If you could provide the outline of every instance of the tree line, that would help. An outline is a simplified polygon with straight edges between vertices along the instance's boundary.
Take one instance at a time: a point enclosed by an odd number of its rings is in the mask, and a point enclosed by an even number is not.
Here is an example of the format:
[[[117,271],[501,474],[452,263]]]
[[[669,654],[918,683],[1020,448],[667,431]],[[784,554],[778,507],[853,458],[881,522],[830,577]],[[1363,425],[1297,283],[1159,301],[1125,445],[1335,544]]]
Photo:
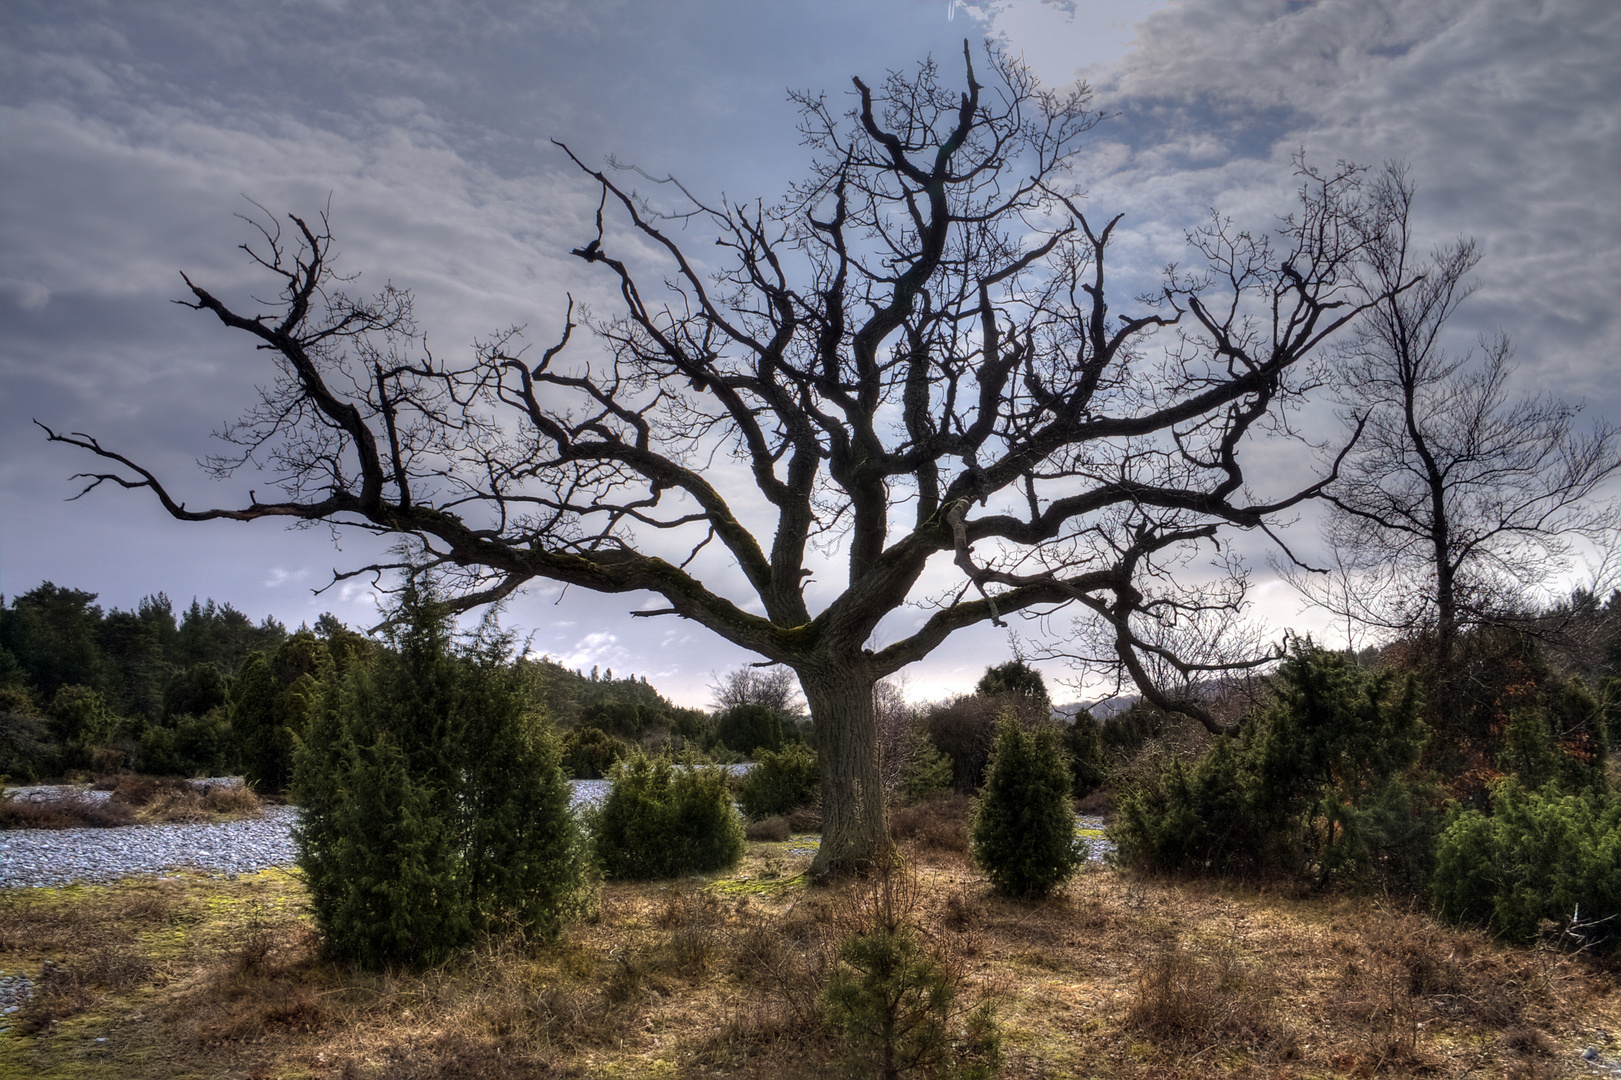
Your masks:
[[[165,593],[147,596],[131,611],[101,608],[94,593],[47,582],[0,605],[0,774],[15,782],[126,771],[160,775],[245,774],[262,792],[283,792],[291,781],[293,758],[323,694],[356,667],[373,664],[392,647],[386,639],[358,633],[328,613],[293,631],[269,615],[256,622],[230,605],[195,600],[179,615]],[[642,677],[570,669],[548,658],[524,657],[506,661],[525,670],[525,691],[563,735],[564,764],[574,777],[599,778],[634,747],[693,751],[722,760],[737,760],[807,739],[806,719],[781,680],[739,671],[717,686],[714,711],[677,706]]]

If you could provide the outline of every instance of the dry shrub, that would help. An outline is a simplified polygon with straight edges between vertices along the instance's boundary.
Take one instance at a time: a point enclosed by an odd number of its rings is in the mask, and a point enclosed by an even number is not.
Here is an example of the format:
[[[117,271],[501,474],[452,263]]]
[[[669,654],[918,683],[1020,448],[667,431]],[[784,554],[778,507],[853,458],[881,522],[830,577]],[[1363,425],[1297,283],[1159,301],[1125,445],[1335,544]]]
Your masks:
[[[118,777],[109,802],[122,804],[134,808],[140,821],[180,823],[201,822],[225,815],[254,816],[262,812],[263,804],[256,794],[241,782],[212,783],[205,785],[184,778],[139,776]]]
[[[1078,813],[1083,815],[1108,817],[1113,815],[1115,807],[1115,795],[1109,788],[1098,788],[1076,801],[1076,809]]]
[[[791,827],[788,817],[781,815],[776,815],[757,821],[745,823],[745,837],[752,841],[782,842],[788,840],[791,834]]]
[[[192,1029],[194,1044],[205,1049],[232,1043],[255,1042],[276,1034],[316,1033],[324,1030],[337,1018],[326,1000],[313,988],[287,977],[263,978],[246,976],[220,986],[221,995],[214,1007],[199,1015]]]
[[[1477,948],[1469,935],[1439,927],[1423,915],[1399,914],[1377,917],[1364,935],[1365,953],[1346,963],[1341,975],[1337,1010],[1365,1043],[1364,1059],[1374,1069],[1426,1068],[1433,1064],[1425,1049],[1425,1032],[1439,1025],[1457,1022],[1484,1031],[1500,1031],[1506,1044],[1533,1029],[1526,1013],[1558,1008],[1555,994],[1527,955]]]
[[[890,835],[898,842],[905,842],[920,850],[965,854],[968,850],[968,831],[973,801],[966,795],[951,794],[914,805],[894,808],[889,815]]]
[[[104,780],[96,784],[97,788],[111,792],[113,797],[131,807],[141,807],[151,804],[161,795],[183,785],[184,781],[177,778],[163,778],[140,775],[122,775]]]
[[[1521,1026],[1505,1032],[1502,1037],[1503,1046],[1513,1052],[1526,1057],[1552,1057],[1557,1048],[1549,1037],[1542,1031],[1536,1028]]]
[[[765,991],[753,1018],[754,1026],[779,1029],[787,1025],[801,1031],[818,1031],[822,1025],[821,996],[837,945],[833,907],[824,896],[800,901],[780,916],[760,917],[744,925],[734,936],[733,971],[739,980],[759,987]]]
[[[121,945],[95,947],[79,955],[69,967],[46,960],[35,983],[33,995],[17,1015],[17,1030],[30,1035],[46,1033],[58,1023],[94,1007],[102,996],[123,992],[144,983],[153,975],[153,967],[147,960]]]
[[[819,810],[813,807],[801,807],[790,811],[787,818],[790,830],[794,833],[819,833],[822,827],[822,820]]]
[[[1235,947],[1226,942],[1190,947],[1172,940],[1153,953],[1138,970],[1135,996],[1126,1017],[1127,1025],[1163,1045],[1185,1050],[1231,1043],[1251,1047],[1274,1043],[1279,1037],[1272,1011],[1259,987],[1266,981],[1248,970]]]
[[[57,829],[81,827],[119,827],[139,823],[171,822],[176,823],[205,822],[220,816],[257,816],[264,806],[254,792],[241,783],[202,786],[185,779],[124,775],[100,780],[94,787],[110,793],[105,799],[82,793],[0,800],[0,829],[21,828]]]
[[[273,905],[260,900],[252,903],[247,919],[237,935],[233,951],[236,967],[243,972],[263,972],[292,963],[313,954],[318,946],[319,939],[313,927],[305,923],[293,922],[286,914],[278,912]]]
[[[204,797],[204,806],[212,812],[220,814],[237,814],[245,816],[256,816],[263,812],[264,804],[257,794],[245,784],[211,785]]]
[[[80,793],[54,798],[11,798],[0,800],[0,829],[60,829],[86,827],[99,828],[123,826],[135,823],[135,817],[129,809],[108,799],[98,799]]]
[[[513,1048],[474,1039],[455,1033],[436,1039],[426,1051],[414,1045],[395,1048],[388,1063],[378,1075],[378,1080],[516,1080],[567,1075],[554,1069],[547,1056],[539,1052]]]
[[[716,960],[726,928],[726,919],[719,897],[706,891],[673,885],[665,894],[662,908],[655,916],[656,924],[670,932],[657,948],[651,963],[657,970],[697,979],[705,974]]]
[[[972,898],[963,890],[959,890],[947,896],[941,921],[945,927],[958,932],[966,932],[976,927],[981,920],[980,913]]]

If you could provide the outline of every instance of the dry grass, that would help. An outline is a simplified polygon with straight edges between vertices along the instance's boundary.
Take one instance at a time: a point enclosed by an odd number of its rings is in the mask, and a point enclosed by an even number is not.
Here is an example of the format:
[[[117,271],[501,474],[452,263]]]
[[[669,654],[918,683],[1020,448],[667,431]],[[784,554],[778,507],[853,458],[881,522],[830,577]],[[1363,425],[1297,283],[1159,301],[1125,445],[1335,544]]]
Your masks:
[[[596,914],[551,944],[496,943],[432,972],[366,975],[321,959],[296,878],[276,872],[228,881],[193,874],[104,887],[0,891],[0,969],[36,978],[41,989],[0,1040],[0,1076],[152,1078],[189,1075],[298,1080],[645,1076],[838,1077],[843,1050],[821,1026],[819,996],[835,951],[871,885],[807,888],[801,875],[815,838],[752,842],[745,864],[727,879],[606,886]],[[905,849],[917,874],[910,916],[968,984],[997,995],[1009,1077],[1473,1078],[1582,1076],[1579,1049],[1594,1044],[1607,1058],[1621,1057],[1621,1002],[1615,969],[1579,957],[1499,946],[1480,934],[1438,927],[1420,912],[1364,898],[1303,898],[1202,884],[1180,885],[1090,869],[1048,903],[1020,904],[993,896],[957,852],[921,845],[934,832],[921,826]]]
[[[99,790],[110,792],[104,799],[78,793],[68,793],[56,798],[0,799],[0,829],[25,828],[115,827],[133,824],[208,822],[255,816],[263,811],[263,803],[253,791],[242,783],[212,785],[204,789],[185,779],[128,775],[112,777],[96,785]]]

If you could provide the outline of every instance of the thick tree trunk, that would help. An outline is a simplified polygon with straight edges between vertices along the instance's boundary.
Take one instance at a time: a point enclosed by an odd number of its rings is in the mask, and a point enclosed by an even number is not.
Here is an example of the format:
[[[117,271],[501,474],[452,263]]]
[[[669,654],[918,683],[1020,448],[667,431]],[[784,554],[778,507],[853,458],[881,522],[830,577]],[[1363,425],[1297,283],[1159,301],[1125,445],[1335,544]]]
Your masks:
[[[812,876],[832,875],[864,868],[888,849],[889,841],[884,814],[884,794],[880,775],[876,718],[873,696],[874,681],[857,662],[808,665],[798,671],[816,730],[821,779],[822,839],[811,869]]]

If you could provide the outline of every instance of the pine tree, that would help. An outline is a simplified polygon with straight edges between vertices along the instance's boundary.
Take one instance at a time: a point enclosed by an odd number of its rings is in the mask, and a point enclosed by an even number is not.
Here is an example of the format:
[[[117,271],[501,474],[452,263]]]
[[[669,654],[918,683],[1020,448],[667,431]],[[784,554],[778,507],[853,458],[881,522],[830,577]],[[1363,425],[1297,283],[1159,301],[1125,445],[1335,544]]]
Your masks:
[[[278,750],[277,730],[280,725],[277,688],[270,664],[262,653],[254,653],[244,663],[233,687],[230,717],[238,754],[248,781],[266,790],[279,791],[290,778]]]

